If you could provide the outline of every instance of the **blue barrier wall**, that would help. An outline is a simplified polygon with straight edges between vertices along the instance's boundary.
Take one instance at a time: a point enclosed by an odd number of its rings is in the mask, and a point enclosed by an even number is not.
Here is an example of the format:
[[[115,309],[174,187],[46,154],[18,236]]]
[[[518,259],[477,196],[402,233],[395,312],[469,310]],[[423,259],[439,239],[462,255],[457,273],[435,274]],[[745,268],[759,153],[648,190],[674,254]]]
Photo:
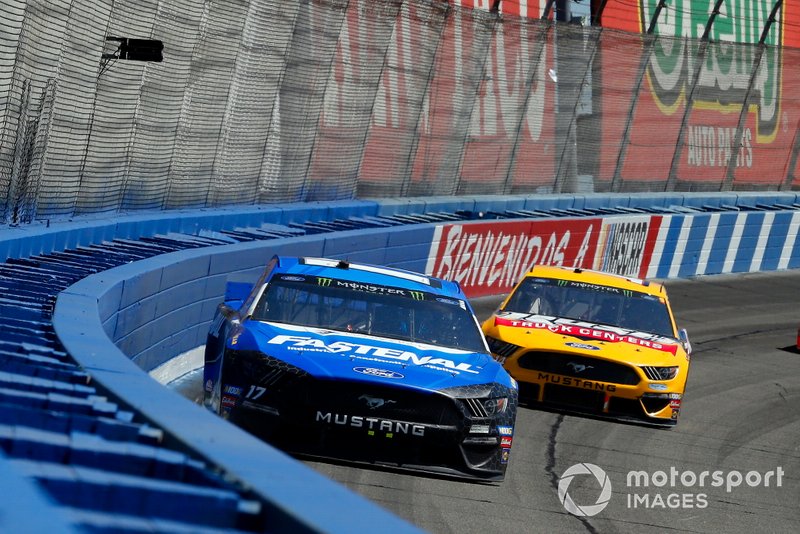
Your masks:
[[[289,227],[295,222],[406,216],[416,225],[331,233],[181,251],[118,267],[82,280],[60,295],[54,318],[55,329],[65,347],[95,379],[159,427],[166,429],[176,440],[246,483],[288,517],[296,517],[311,529],[342,532],[354,529],[353,521],[388,521],[385,512],[322,478],[150,379],[144,371],[204,342],[207,326],[229,278],[253,278],[273,254],[332,256],[347,256],[350,260],[398,266],[423,271],[430,254],[435,224],[425,222],[425,213],[463,211],[487,214],[512,210],[565,210],[575,216],[598,214],[596,210],[631,208],[640,213],[657,208],[669,214],[659,256],[650,264],[658,278],[720,272],[729,264],[731,272],[800,266],[796,239],[798,219],[795,194],[659,195],[655,194],[547,197],[493,197],[414,199],[374,202],[370,201],[275,207],[225,212],[159,214],[149,221],[141,217],[55,228],[31,228],[23,238],[14,230],[0,231],[0,257],[20,257],[109,240],[175,232],[193,233],[271,224]],[[342,499],[366,511],[341,518]],[[705,269],[698,269],[698,259],[705,254]],[[677,242],[683,231],[688,238],[684,244]],[[398,521],[399,528],[412,528]]]
[[[389,265],[423,272],[430,255],[435,224],[417,224],[390,228],[338,232],[270,241],[262,241],[176,252],[117,268],[91,277],[62,293],[61,304],[65,296],[88,290],[86,295],[95,300],[103,332],[119,349],[144,370],[149,371],[178,354],[204,344],[209,322],[229,279],[253,280],[274,254],[334,257],[346,257],[352,261]],[[692,213],[661,216],[663,223],[647,273],[649,278],[669,278],[722,273],[782,269],[800,267],[800,241],[796,240],[800,218],[800,211],[786,209],[782,211],[739,211],[728,213]],[[65,314],[58,308],[55,323],[67,349],[73,336],[59,324]],[[432,202],[423,207],[406,202],[403,206],[412,209],[430,209]],[[548,198],[549,209],[561,209],[558,202]],[[450,201],[446,209],[459,209],[462,205]],[[395,207],[390,204],[387,210],[396,215]],[[793,193],[781,200],[794,201]],[[624,214],[604,218],[625,218]],[[720,200],[731,200],[726,194]],[[500,207],[507,209],[505,199]],[[537,200],[536,209],[543,209]]]

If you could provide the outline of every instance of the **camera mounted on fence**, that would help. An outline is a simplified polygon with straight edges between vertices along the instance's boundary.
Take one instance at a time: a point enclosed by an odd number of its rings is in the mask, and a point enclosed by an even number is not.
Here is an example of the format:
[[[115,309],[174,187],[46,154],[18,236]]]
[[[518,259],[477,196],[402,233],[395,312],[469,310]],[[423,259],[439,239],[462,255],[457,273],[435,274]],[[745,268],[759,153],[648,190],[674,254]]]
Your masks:
[[[115,52],[102,54],[102,59],[107,60],[112,59],[155,62],[161,62],[163,59],[163,43],[161,40],[147,39],[138,39],[122,37],[106,37],[105,41],[110,41],[119,43]]]

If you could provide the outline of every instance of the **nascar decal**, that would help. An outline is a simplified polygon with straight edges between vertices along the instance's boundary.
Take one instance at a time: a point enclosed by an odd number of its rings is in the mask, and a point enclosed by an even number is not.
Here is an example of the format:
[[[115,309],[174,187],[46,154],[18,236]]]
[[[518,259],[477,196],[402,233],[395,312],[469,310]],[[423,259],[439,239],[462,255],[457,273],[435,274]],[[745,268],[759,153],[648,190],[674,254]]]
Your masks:
[[[548,330],[554,333],[615,343],[621,342],[649,348],[670,353],[675,355],[677,351],[677,345],[670,339],[642,332],[638,332],[615,328],[603,327],[590,323],[567,321],[539,316],[529,316],[525,314],[506,314],[495,318],[495,325],[532,329]]]
[[[593,269],[620,275],[639,278],[643,278],[649,266],[662,218],[661,216],[633,216],[631,217],[610,217],[603,220],[598,241],[597,252],[594,263]]]
[[[458,282],[469,297],[482,296],[510,290],[523,274],[534,264],[589,268],[593,265],[599,231],[602,222],[601,218],[583,218],[571,220],[513,221],[494,223],[483,223],[436,226],[425,274]]]
[[[305,352],[320,352],[338,354],[349,357],[387,363],[404,363],[410,365],[421,366],[451,372],[464,372],[478,374],[478,370],[472,369],[472,365],[464,362],[457,363],[449,359],[429,356],[420,356],[412,352],[389,348],[344,341],[335,341],[327,343],[323,340],[308,336],[276,335],[268,341],[269,344],[286,346],[290,350],[295,350]]]

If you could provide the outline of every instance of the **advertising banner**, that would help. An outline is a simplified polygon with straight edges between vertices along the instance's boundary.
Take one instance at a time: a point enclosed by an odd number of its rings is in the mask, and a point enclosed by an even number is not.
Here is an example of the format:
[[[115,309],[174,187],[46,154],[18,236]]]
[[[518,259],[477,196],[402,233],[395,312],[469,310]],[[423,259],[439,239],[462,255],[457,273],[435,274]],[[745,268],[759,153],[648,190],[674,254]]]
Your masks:
[[[404,188],[417,194],[442,193],[441,187],[457,187],[469,191],[508,185],[507,189],[552,184],[555,166],[554,113],[555,87],[547,73],[554,63],[550,24],[532,20],[540,17],[544,4],[536,1],[501,3],[503,13],[528,17],[520,20],[515,17],[495,24],[487,14],[489,2],[467,0],[454,4],[463,8],[405,3],[396,19],[392,20],[393,29],[385,57],[376,56],[374,38],[381,33],[368,18],[348,11],[334,61],[335,69],[328,81],[319,138],[314,150],[319,154],[342,139],[364,139],[363,152],[357,171],[360,183],[372,191],[385,191],[400,178],[410,177]],[[348,102],[354,90],[365,91],[369,73],[375,73],[375,66],[383,65],[371,108],[367,132]],[[335,176],[335,149],[317,157],[312,168],[315,177]],[[472,8],[482,11],[475,15]]]
[[[512,221],[443,225],[436,228],[426,269],[426,274],[457,281],[470,297],[499,294],[509,291],[527,270],[534,264],[587,268],[593,267],[602,218],[581,218],[577,219],[552,219],[537,221]]]
[[[458,282],[469,297],[495,295],[508,292],[534,264],[598,270],[634,278],[644,278],[649,269],[654,249],[665,246],[658,238],[663,216],[657,215],[617,216],[602,218],[588,218],[490,222],[440,225],[435,230],[426,267],[426,274]]]
[[[762,54],[757,45],[773,5],[769,0],[727,0],[712,25],[708,45],[702,48],[701,40],[713,3],[696,0],[675,0],[660,13],[654,32],[660,37],[647,56],[645,77],[637,96],[621,177],[627,181],[663,181],[669,177],[676,145],[681,144],[677,165],[677,180],[711,188],[726,181],[729,166],[733,167],[734,183],[769,185],[781,180],[786,174],[787,159],[800,122],[800,103],[791,89],[800,83],[800,72],[784,61],[785,48],[800,47],[800,10],[796,4],[784,2],[766,39]],[[633,3],[612,0],[607,3],[602,16],[602,26],[638,33],[645,32],[656,11],[658,0],[639,0]],[[602,98],[607,117],[626,117],[632,103],[622,101],[610,90]],[[604,121],[604,138],[611,140],[620,137],[620,125]],[[601,163],[603,176],[613,176],[617,158],[604,158]],[[604,72],[614,72],[619,59],[607,54],[602,58]],[[739,120],[746,97],[748,104],[741,128]],[[690,114],[685,113],[688,94],[693,99]],[[652,136],[654,124],[660,129],[658,139]],[[637,55],[648,48],[632,48]]]
[[[647,271],[662,219],[662,216],[636,216],[634,217],[617,217],[604,219],[602,224],[593,269],[636,278],[644,278]]]

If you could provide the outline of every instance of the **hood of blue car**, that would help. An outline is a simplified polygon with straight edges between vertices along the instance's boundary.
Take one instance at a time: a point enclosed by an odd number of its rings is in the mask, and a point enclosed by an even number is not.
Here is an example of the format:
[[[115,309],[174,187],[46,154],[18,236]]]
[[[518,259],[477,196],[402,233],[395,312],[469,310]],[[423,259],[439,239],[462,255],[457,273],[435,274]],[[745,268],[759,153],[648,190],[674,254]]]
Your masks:
[[[400,386],[438,390],[448,387],[511,381],[501,366],[486,353],[476,353],[426,344],[395,340],[374,336],[290,325],[279,323],[248,321],[239,335],[230,341],[234,349],[241,350],[254,350],[281,360],[306,371],[317,378],[393,383]]]

